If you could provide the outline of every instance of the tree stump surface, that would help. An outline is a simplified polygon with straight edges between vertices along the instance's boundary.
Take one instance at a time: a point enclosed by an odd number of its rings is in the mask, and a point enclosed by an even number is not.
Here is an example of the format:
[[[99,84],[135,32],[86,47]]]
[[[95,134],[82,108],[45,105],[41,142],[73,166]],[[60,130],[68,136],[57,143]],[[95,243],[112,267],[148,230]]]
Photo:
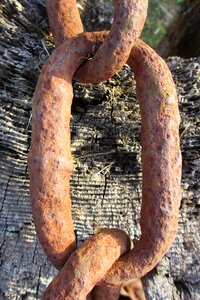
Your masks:
[[[36,236],[31,212],[27,166],[27,155],[30,147],[31,129],[31,100],[41,67],[53,48],[49,35],[47,18],[43,1],[35,0],[3,0],[1,1],[0,70],[0,159],[0,248],[1,254],[0,299],[24,300],[39,299],[46,286],[57,272],[46,258]],[[136,243],[140,236],[139,220],[140,216],[141,196],[140,123],[139,107],[136,99],[134,78],[126,65],[118,74],[105,83],[97,85],[88,85],[74,84],[75,96],[71,121],[71,140],[74,159],[74,171],[71,180],[71,195],[73,210],[73,218],[78,244],[92,235],[95,230],[104,227],[117,227],[126,231]],[[147,298],[160,300],[175,299],[200,299],[200,269],[199,265],[200,239],[199,235],[200,227],[199,218],[200,194],[199,190],[200,166],[199,154],[200,146],[199,89],[200,59],[196,58],[184,60],[178,57],[174,57],[167,60],[177,86],[182,121],[180,130],[183,160],[183,176],[182,180],[183,198],[180,210],[178,234],[170,250],[155,269],[143,279]]]

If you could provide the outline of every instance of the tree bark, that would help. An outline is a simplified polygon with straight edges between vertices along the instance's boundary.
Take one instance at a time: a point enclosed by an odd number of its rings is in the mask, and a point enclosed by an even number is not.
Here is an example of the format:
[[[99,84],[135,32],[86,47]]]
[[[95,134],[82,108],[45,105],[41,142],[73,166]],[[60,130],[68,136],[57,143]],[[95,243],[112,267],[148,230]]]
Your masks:
[[[200,55],[200,29],[199,31],[200,25],[200,0],[188,0],[184,5],[182,10],[180,14],[176,17],[167,30],[167,32],[157,47],[157,51],[162,57],[166,57],[174,55],[175,56],[180,56],[186,58],[195,57]]]
[[[45,288],[57,271],[48,262],[39,244],[36,236],[31,212],[27,168],[27,154],[29,150],[31,133],[31,100],[41,67],[52,49],[45,9],[43,1],[20,0],[1,0],[1,24],[0,47],[1,58],[0,79],[0,159],[0,248],[1,254],[0,299],[32,300],[39,299]],[[139,239],[140,233],[139,223],[141,199],[141,187],[140,136],[139,132],[140,122],[140,114],[135,92],[135,83],[129,68],[125,66],[115,77],[100,85],[88,85],[74,84],[75,97],[71,125],[72,150],[74,158],[74,171],[71,181],[71,195],[73,210],[73,218],[78,244],[92,235],[95,230],[104,227],[117,227],[126,231],[135,242]],[[173,299],[200,299],[199,277],[200,271],[199,264],[200,242],[199,233],[200,227],[198,210],[200,205],[199,182],[200,173],[199,146],[200,131],[199,112],[199,88],[200,60],[196,58],[186,60],[175,57],[167,60],[172,71],[179,95],[182,122],[180,131],[183,157],[183,197],[180,213],[178,234],[169,252],[154,270],[143,279],[147,298],[160,300]]]

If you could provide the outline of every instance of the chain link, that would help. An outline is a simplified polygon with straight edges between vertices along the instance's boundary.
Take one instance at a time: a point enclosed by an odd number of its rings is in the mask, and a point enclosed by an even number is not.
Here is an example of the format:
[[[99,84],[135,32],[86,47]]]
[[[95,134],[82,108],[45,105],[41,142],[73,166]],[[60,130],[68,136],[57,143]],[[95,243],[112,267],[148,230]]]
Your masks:
[[[113,300],[118,299],[121,284],[125,281],[140,278],[155,267],[168,250],[175,236],[178,224],[178,213],[181,197],[181,157],[179,139],[179,126],[180,120],[176,90],[169,70],[165,62],[148,46],[137,38],[140,34],[146,17],[147,1],[126,0],[122,1],[114,0],[115,18],[110,32],[82,33],[83,29],[75,1],[57,0],[47,0],[47,9],[54,38],[57,47],[42,68],[33,99],[33,118],[31,147],[28,160],[32,206],[34,220],[38,237],[46,254],[55,267],[61,270],[48,287],[43,296],[44,300],[54,300],[58,299],[79,300],[84,299],[96,285],[100,286],[93,293],[93,299],[104,299]],[[70,147],[70,117],[73,94],[72,87],[72,77],[84,82],[97,82],[107,79],[120,69],[127,60],[135,76],[137,97],[140,105],[142,121],[141,133],[143,184],[142,182],[141,238],[133,249],[127,234],[118,229],[103,229],[85,242],[80,248],[76,249],[71,210],[71,204],[69,190],[70,175],[72,171],[72,159]],[[87,62],[87,57],[94,57]]]
[[[148,0],[115,0],[113,2],[115,11],[113,23],[110,31],[107,35],[103,44],[99,48],[94,55],[94,57],[87,56],[82,66],[80,66],[74,76],[74,79],[83,83],[91,83],[95,84],[106,80],[113,76],[126,63],[136,38],[138,38],[142,31],[147,14]],[[83,31],[80,21],[80,18],[77,7],[74,0],[47,0],[47,9],[51,28],[54,38],[55,44],[58,45],[65,41],[69,38]]]

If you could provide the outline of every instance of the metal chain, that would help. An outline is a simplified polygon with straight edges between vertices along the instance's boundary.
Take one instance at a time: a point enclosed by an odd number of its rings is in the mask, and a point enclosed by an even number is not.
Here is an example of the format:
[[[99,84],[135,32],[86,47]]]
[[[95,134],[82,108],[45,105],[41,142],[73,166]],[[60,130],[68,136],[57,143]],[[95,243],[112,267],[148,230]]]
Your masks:
[[[103,32],[93,33],[82,33],[82,26],[76,5],[76,1],[57,0],[47,0],[47,8],[54,37],[57,47],[44,65],[37,84],[33,99],[32,139],[28,162],[30,178],[30,186],[33,216],[38,237],[48,258],[60,271],[45,291],[42,299],[57,299],[80,300],[85,298],[95,286],[99,285],[97,294],[94,288],[93,299],[104,299],[113,300],[118,299],[120,287],[124,281],[140,278],[154,268],[168,250],[175,236],[178,224],[178,213],[181,197],[180,183],[181,179],[181,157],[179,141],[179,127],[180,119],[176,91],[171,74],[165,62],[148,46],[136,37],[141,31],[146,13],[147,1],[114,1],[115,9],[115,18],[110,33]],[[118,229],[103,229],[85,242],[80,248],[76,249],[75,238],[71,213],[71,204],[69,190],[70,186],[69,181],[73,166],[70,145],[70,117],[73,94],[72,87],[72,79],[74,75],[82,81],[85,71],[86,81],[90,80],[90,65],[93,65],[92,82],[106,79],[117,71],[127,61],[135,75],[137,96],[140,106],[142,121],[141,133],[142,147],[142,168],[143,172],[141,222],[141,238],[133,249],[127,234]],[[89,61],[85,61],[87,57],[94,57]],[[145,12],[140,11],[141,7]]]
[[[88,56],[84,63],[77,71],[74,76],[74,79],[83,83],[98,83],[106,80],[113,76],[116,72],[120,70],[127,60],[134,44],[134,40],[139,37],[142,31],[147,14],[148,0],[114,0],[113,2],[115,11],[113,23],[111,29],[104,42],[99,48],[92,59]],[[76,4],[74,0],[46,0],[48,13],[51,29],[53,33],[55,44],[58,45],[62,43],[73,35],[78,34],[83,31],[80,25],[80,18]]]

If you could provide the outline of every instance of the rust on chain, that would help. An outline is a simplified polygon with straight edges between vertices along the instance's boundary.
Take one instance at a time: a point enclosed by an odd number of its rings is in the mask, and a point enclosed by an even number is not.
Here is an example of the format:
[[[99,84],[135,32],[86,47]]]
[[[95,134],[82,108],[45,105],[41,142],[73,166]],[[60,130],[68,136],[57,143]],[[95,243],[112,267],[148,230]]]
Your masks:
[[[142,31],[147,14],[148,0],[114,0],[113,2],[115,10],[114,19],[111,29],[104,42],[92,58],[91,60],[89,55],[85,56],[89,61],[84,61],[83,65],[79,67],[77,71],[74,75],[74,79],[83,83],[98,83],[106,80],[114,75],[126,62],[128,58],[134,42],[134,38],[139,37]],[[57,46],[72,36],[70,30],[67,28],[73,28],[74,35],[80,33],[80,16],[78,15],[76,5],[74,0],[67,1],[65,0],[47,0],[48,14],[52,32],[53,32],[54,40]],[[55,8],[59,7],[60,11],[59,13]],[[71,6],[73,7],[72,14],[70,13]],[[63,19],[65,20],[65,22],[59,21]],[[74,13],[74,18],[71,17]]]
[[[55,45],[58,46],[62,44],[67,38],[70,38],[78,34],[83,32],[83,27],[79,12],[76,4],[76,0],[46,0],[46,7],[48,15],[50,26],[54,39]]]
[[[141,129],[142,149],[142,198],[141,219],[140,223],[141,227],[141,237],[135,248],[118,260],[113,266],[102,283],[106,284],[117,285],[123,281],[133,278],[140,278],[153,269],[169,249],[176,235],[178,224],[178,214],[182,195],[181,186],[182,156],[181,158],[179,133],[180,117],[176,89],[171,74],[167,65],[159,55],[152,49],[139,39],[132,49],[128,62],[135,75],[137,96],[140,106],[142,121]]]
[[[83,243],[81,247],[76,250],[75,238],[71,212],[70,189],[70,176],[73,166],[70,144],[70,124],[71,106],[73,97],[72,84],[72,78],[88,56],[92,57],[110,34],[105,32],[83,33],[69,39],[57,48],[43,66],[36,88],[33,99],[32,120],[32,138],[28,161],[33,216],[39,240],[46,254],[50,260],[60,271],[48,287],[43,296],[43,300],[63,299],[74,300],[81,300],[93,290],[93,299],[101,300],[105,291],[104,286],[111,286],[108,300],[118,300],[120,286],[125,281],[140,278],[150,271],[158,263],[168,250],[171,245],[176,234],[178,223],[178,213],[181,197],[180,183],[181,179],[181,157],[179,137],[179,126],[180,120],[177,96],[171,74],[165,62],[149,47],[143,42],[136,38],[132,41],[132,49],[128,59],[129,64],[135,76],[137,97],[139,102],[142,120],[141,132],[142,152],[142,168],[143,176],[142,187],[141,238],[134,248],[130,250],[130,240],[124,232],[116,229],[104,229]]]
[[[73,94],[71,81],[74,73],[80,64],[84,61],[84,57],[89,53],[95,51],[101,43],[106,33],[101,33],[98,38],[91,33],[87,33],[62,45],[54,51],[43,67],[37,84],[33,99],[32,110],[32,128],[31,147],[28,160],[29,165],[30,185],[33,215],[37,234],[41,244],[46,254],[54,266],[59,269],[62,268],[68,257],[76,248],[75,238],[71,213],[70,188],[69,181],[73,168],[73,163],[70,146],[70,124],[71,106]]]
[[[112,265],[119,257],[130,249],[130,241],[125,232],[117,229],[104,229],[99,232],[84,242],[84,244],[73,253],[57,276],[55,277],[46,290],[43,296],[43,300],[52,299],[56,300],[63,299],[69,300],[74,299],[83,299],[101,279],[105,275]]]

